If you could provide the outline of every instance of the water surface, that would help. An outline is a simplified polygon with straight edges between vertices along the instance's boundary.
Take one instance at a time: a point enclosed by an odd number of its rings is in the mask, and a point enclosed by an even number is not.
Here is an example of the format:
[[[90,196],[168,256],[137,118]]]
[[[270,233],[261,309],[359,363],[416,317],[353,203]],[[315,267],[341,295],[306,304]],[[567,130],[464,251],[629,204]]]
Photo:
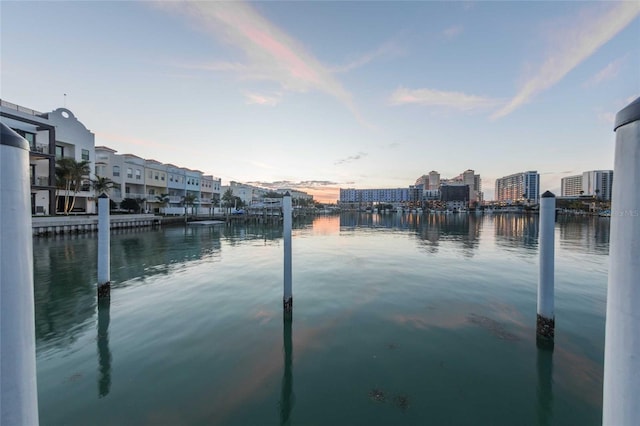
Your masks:
[[[112,234],[111,299],[98,305],[96,298],[97,240],[95,234],[34,239],[37,357],[40,419],[42,425],[159,425],[259,425],[490,424],[495,425],[600,424],[609,225],[607,218],[561,218],[556,226],[556,338],[554,352],[535,348],[536,295],[538,271],[538,218],[515,215],[480,216],[448,215],[347,214],[296,221],[293,238],[293,280],[294,310],[292,322],[282,321],[282,230],[274,227],[244,226],[167,227],[157,230],[121,231]]]

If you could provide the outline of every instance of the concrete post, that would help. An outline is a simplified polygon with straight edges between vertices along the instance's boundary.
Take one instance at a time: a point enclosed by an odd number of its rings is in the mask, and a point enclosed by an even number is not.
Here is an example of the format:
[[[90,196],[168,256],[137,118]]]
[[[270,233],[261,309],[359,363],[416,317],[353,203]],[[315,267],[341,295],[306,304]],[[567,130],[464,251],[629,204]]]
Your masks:
[[[107,194],[103,194],[98,197],[98,206],[99,210],[98,223],[98,297],[109,296],[110,292],[110,231],[109,200]]]
[[[0,123],[0,320],[0,424],[4,426],[39,425],[37,397],[33,275],[33,257],[30,197],[29,143],[3,123]]]
[[[284,260],[284,289],[283,306],[285,312],[292,312],[292,249],[291,245],[292,233],[292,206],[290,193],[286,192],[283,198],[283,220]]]
[[[537,337],[551,341],[554,339],[555,318],[554,309],[554,249],[555,213],[556,199],[554,194],[547,190],[540,198],[539,221],[539,273],[537,307],[537,324],[536,331]]]
[[[640,211],[640,97],[616,114],[615,130],[616,135],[610,230],[609,272],[608,281],[604,367],[603,400],[603,425],[640,425],[640,405],[637,400],[640,392]]]

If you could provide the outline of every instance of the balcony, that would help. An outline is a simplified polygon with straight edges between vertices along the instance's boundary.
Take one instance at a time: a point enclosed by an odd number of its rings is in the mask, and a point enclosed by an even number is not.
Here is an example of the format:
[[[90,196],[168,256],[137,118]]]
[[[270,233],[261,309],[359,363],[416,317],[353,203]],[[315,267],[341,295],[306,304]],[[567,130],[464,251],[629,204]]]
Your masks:
[[[48,176],[39,176],[35,178],[35,180],[32,179],[32,184],[38,186],[49,186],[49,180]]]
[[[136,193],[131,192],[123,194],[123,198],[143,199],[148,199],[149,195],[142,193]]]

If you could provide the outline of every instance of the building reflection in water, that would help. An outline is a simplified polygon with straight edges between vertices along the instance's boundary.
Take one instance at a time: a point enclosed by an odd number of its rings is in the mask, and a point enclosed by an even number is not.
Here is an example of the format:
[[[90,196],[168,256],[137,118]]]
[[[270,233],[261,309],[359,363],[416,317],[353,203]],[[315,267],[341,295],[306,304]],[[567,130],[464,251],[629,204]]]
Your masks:
[[[560,230],[560,243],[562,247],[566,247],[570,249],[577,247],[585,249],[589,252],[597,254],[608,254],[609,250],[610,217],[586,217],[566,216],[562,215],[558,217],[558,222]]]
[[[340,215],[340,223],[341,231],[346,235],[358,228],[387,229],[412,231],[419,239],[422,246],[432,253],[437,252],[440,242],[450,242],[462,249],[465,256],[473,256],[474,252],[478,247],[483,217],[465,213],[455,214],[436,213],[426,214],[366,213],[348,212]]]
[[[282,383],[280,402],[280,425],[289,425],[291,413],[294,405],[295,397],[293,390],[292,357],[293,357],[292,350],[292,317],[291,313],[284,313],[283,328],[283,340],[284,362],[284,371]]]
[[[111,365],[112,357],[109,345],[110,304],[110,297],[106,296],[98,299],[98,317],[97,332],[98,368],[98,394],[99,398],[105,397],[109,394],[111,383]]]
[[[535,250],[537,249],[539,228],[538,223],[539,218],[538,215],[528,214],[502,213],[493,215],[493,219],[496,239],[496,244],[503,247],[524,248]]]
[[[537,373],[538,377],[537,388],[537,425],[547,425],[551,424],[553,417],[553,345],[538,345],[537,352]]]

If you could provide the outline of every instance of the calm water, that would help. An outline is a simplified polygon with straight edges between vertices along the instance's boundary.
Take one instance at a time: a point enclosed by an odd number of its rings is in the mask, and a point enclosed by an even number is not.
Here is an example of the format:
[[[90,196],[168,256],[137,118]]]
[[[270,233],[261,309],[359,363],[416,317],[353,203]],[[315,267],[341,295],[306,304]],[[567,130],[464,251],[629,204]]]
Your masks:
[[[293,323],[282,322],[282,230],[277,228],[209,226],[112,233],[112,293],[110,303],[96,303],[97,239],[95,235],[34,239],[37,353],[40,420],[42,425],[279,425],[489,424],[493,425],[600,424],[609,226],[608,219],[561,218],[556,227],[556,339],[554,352],[536,349],[535,335],[538,217],[446,215],[417,217],[390,215],[322,216],[306,223],[293,223]]]

